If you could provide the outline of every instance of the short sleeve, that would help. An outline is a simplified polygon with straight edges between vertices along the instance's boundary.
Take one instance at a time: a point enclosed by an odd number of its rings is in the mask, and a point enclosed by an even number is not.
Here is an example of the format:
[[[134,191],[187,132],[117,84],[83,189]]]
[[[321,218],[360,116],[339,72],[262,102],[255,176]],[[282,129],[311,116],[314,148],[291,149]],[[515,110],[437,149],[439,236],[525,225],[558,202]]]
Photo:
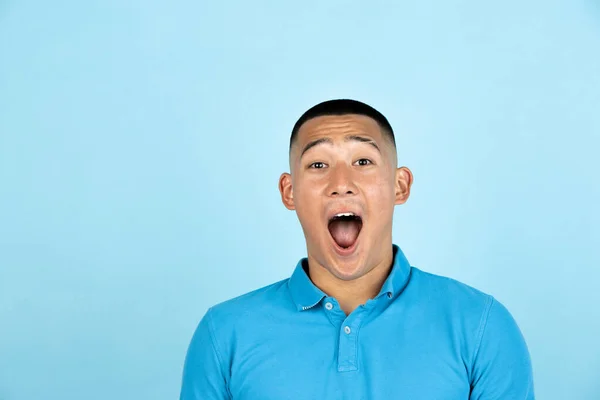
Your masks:
[[[224,400],[230,398],[228,390],[228,378],[215,342],[211,317],[211,310],[210,308],[200,322],[193,336],[186,355],[183,371],[182,385],[180,395],[180,400]]]
[[[534,400],[533,376],[530,355],[524,338],[516,322],[508,310],[499,302],[491,297],[491,303],[483,322],[479,343],[475,354],[472,379],[470,400]]]

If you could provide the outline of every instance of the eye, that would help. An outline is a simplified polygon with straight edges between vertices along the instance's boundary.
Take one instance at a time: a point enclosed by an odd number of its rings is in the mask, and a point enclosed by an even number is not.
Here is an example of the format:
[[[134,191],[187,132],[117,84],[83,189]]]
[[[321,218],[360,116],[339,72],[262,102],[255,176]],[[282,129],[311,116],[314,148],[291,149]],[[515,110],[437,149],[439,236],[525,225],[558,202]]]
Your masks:
[[[366,166],[367,165],[372,164],[372,161],[368,159],[362,158],[364,159],[360,159],[357,161],[358,165],[362,166]]]
[[[315,162],[311,164],[310,163],[309,168],[316,169],[321,169],[325,167],[325,164],[322,162]]]

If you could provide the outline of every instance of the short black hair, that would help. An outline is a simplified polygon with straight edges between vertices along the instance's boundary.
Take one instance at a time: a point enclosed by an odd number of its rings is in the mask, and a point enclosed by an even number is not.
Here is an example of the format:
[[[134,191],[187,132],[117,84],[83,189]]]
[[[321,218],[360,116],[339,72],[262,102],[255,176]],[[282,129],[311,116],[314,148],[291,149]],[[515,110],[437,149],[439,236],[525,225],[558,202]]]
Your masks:
[[[308,110],[298,119],[293,128],[290,139],[289,147],[291,152],[292,146],[302,125],[311,119],[322,116],[357,114],[369,117],[375,120],[396,148],[395,136],[392,128],[386,117],[381,113],[371,106],[359,101],[350,99],[334,99],[322,102],[312,107]]]

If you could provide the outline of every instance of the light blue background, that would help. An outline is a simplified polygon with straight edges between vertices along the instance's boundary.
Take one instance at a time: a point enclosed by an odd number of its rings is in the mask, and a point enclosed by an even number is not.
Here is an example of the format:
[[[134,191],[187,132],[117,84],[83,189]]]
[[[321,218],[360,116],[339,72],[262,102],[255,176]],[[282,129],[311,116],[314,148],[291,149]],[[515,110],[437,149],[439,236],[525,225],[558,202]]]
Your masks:
[[[600,160],[600,3],[596,1],[351,1],[239,2],[173,1],[14,1],[0,1],[0,400],[61,399],[172,399],[178,397],[183,357],[194,329],[208,306],[289,276],[305,249],[299,222],[280,202],[276,184],[280,173],[287,170],[287,145],[292,124],[305,109],[326,98],[351,97],[370,103],[387,115],[396,131],[400,163],[411,168],[416,178],[410,201],[396,210],[394,238],[416,267],[458,279],[498,297],[514,314],[530,346],[539,400],[600,399],[600,212]]]

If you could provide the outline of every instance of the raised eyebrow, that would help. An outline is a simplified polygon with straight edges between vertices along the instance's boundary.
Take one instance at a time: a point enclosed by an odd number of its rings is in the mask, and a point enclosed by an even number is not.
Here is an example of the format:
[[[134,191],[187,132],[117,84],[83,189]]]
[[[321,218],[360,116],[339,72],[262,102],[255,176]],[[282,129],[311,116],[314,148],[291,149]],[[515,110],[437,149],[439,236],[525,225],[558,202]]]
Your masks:
[[[359,141],[357,142],[367,143],[373,146],[377,151],[381,153],[381,151],[379,147],[375,141],[371,138],[358,135],[348,135],[345,137],[345,141]]]
[[[300,158],[309,150],[314,147],[318,145],[325,144],[333,144],[332,140],[329,138],[321,138],[310,142],[306,145],[302,151]]]

